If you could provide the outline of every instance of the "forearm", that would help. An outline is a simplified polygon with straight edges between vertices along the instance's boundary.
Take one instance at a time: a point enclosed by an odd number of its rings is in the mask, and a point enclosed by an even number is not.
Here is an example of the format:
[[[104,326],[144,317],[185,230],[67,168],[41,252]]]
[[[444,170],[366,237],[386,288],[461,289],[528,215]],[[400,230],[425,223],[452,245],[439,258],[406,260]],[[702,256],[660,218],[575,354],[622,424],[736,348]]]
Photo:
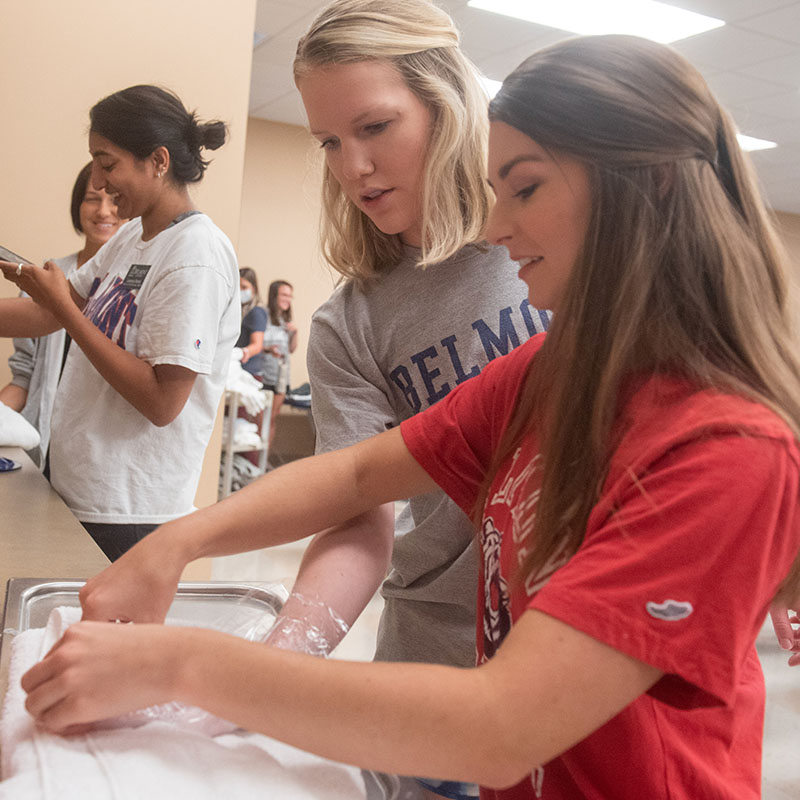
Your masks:
[[[292,462],[271,472],[220,502],[193,514],[166,524],[160,530],[184,543],[184,550],[193,558],[221,556],[296,541],[323,530],[339,526],[380,505],[397,499],[432,490],[436,485],[407,451],[398,428],[348,448]],[[371,531],[362,529],[362,535],[369,536]]]
[[[491,707],[492,688],[481,671],[431,665],[360,663],[315,659],[213,634],[189,631],[181,645],[184,655],[176,690],[179,700],[202,707],[247,729],[258,731],[330,759],[396,774],[415,774],[488,783],[504,782],[496,764],[496,746],[492,741],[492,723],[496,716]],[[208,652],[225,652],[225,659],[207,659]]]
[[[346,632],[331,616],[332,611],[349,629],[374,595],[389,568],[394,536],[394,504],[386,504],[334,528],[330,528],[314,537],[306,548],[292,591],[267,642],[276,646],[308,652],[306,638],[297,635],[314,628],[324,640],[326,654],[333,650]],[[289,625],[281,620],[293,621]]]
[[[63,326],[51,313],[27,297],[0,298],[0,337],[34,338],[48,334]]]
[[[0,402],[15,411],[20,412],[25,406],[27,399],[27,390],[12,383],[8,383],[0,392]]]

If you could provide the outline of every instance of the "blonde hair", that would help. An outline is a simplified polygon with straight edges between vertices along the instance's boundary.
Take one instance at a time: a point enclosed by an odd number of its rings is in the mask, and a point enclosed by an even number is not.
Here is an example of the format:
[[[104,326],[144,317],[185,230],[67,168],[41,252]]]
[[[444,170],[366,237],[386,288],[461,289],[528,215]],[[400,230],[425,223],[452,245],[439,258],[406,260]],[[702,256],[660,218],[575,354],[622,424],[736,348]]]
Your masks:
[[[587,167],[592,195],[592,217],[584,246],[542,349],[529,370],[517,406],[494,461],[493,474],[536,422],[544,466],[541,492],[535,512],[533,550],[522,571],[534,573],[557,553],[573,554],[582,542],[590,510],[597,501],[615,445],[613,426],[618,417],[621,390],[633,374],[669,373],[683,376],[699,388],[714,388],[755,400],[775,411],[800,436],[800,353],[789,300],[788,263],[762,201],[753,173],[737,142],[733,122],[715,100],[699,72],[671,48],[633,37],[611,36],[572,39],[536,53],[509,76],[490,107],[490,118],[513,126],[543,146],[581,161]],[[786,585],[800,587],[800,558]]]
[[[488,215],[489,199],[483,173],[488,129],[486,94],[479,83],[477,70],[459,50],[459,35],[447,13],[425,0],[336,0],[322,11],[299,42],[293,68],[296,83],[315,68],[371,60],[383,60],[396,68],[409,88],[431,112],[432,122],[422,186],[422,244],[418,267],[444,261],[467,244],[479,241]],[[328,262],[342,275],[361,284],[400,261],[404,254],[400,236],[384,234],[349,200],[326,165],[323,180],[323,218],[321,228],[322,249]]]

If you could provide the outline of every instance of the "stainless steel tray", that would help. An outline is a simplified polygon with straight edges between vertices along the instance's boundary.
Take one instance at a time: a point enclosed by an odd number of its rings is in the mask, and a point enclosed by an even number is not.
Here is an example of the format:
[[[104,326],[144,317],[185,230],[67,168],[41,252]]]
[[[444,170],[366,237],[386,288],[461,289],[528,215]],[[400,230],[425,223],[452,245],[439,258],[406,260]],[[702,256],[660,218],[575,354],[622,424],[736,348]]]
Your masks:
[[[167,616],[167,623],[225,628],[236,615],[244,620],[276,616],[282,605],[282,599],[277,591],[263,586],[217,582],[179,584],[175,598]],[[26,578],[13,578],[8,581],[2,631],[4,638],[31,628],[44,627],[53,608],[68,606],[79,607],[79,592],[85,582],[78,581]]]

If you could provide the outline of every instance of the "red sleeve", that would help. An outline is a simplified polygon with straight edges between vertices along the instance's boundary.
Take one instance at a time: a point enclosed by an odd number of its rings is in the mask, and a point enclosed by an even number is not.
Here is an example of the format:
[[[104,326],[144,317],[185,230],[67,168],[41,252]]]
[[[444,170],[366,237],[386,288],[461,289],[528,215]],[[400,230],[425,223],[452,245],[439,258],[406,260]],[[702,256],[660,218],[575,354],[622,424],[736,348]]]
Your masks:
[[[770,602],[800,548],[800,514],[798,510],[798,458],[796,444],[780,438],[728,434],[696,439],[675,447],[651,465],[644,475],[621,477],[590,515],[586,538],[579,551],[528,604],[609,645],[665,672],[650,694],[679,708],[731,703],[746,659]]]
[[[500,438],[515,404],[520,385],[529,363],[544,341],[545,334],[539,334],[510,353],[489,363],[479,375],[463,383],[432,407],[401,423],[401,432],[405,443],[412,455],[444,491],[471,517],[477,496]]]

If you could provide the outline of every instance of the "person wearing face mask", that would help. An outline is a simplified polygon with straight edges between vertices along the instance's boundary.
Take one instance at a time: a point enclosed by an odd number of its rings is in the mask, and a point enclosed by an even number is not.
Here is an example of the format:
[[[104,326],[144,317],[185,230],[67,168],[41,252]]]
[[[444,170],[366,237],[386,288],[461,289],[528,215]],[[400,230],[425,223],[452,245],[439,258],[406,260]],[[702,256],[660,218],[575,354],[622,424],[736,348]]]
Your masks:
[[[27,453],[35,463],[45,472],[50,435],[50,425],[56,390],[71,341],[65,330],[61,329],[47,335],[36,338],[14,338],[14,354],[8,359],[13,378],[0,392],[0,402],[18,412],[37,429],[40,435],[40,444]],[[70,207],[72,224],[76,232],[84,237],[83,247],[78,252],[52,261],[69,277],[83,266],[117,231],[124,220],[119,217],[115,200],[103,189],[95,189],[90,183],[92,165],[90,161],[80,171],[73,186]]]
[[[242,317],[241,331],[235,346],[242,349],[242,366],[247,372],[261,380],[263,376],[266,359],[264,351],[264,335],[267,325],[267,311],[260,303],[257,275],[252,268],[244,267],[239,270]]]

